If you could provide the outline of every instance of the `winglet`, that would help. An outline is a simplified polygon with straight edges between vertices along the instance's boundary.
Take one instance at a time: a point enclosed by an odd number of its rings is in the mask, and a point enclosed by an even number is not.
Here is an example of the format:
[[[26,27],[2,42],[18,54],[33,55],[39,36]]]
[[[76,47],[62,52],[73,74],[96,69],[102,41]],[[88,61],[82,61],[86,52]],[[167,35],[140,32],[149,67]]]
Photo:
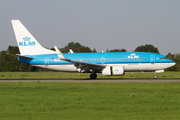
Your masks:
[[[66,60],[66,58],[64,56],[57,47],[58,46],[54,46],[55,49],[59,58],[62,60]]]
[[[74,53],[71,48],[70,50],[69,48],[69,53]]]

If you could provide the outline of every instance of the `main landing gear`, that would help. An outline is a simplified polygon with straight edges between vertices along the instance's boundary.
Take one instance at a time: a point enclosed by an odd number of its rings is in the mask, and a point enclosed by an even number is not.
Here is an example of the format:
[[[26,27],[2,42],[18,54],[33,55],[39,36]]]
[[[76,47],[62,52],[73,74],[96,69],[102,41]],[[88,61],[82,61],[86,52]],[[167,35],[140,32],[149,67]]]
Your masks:
[[[90,75],[90,79],[96,79],[97,78],[97,74],[95,73],[93,73]]]

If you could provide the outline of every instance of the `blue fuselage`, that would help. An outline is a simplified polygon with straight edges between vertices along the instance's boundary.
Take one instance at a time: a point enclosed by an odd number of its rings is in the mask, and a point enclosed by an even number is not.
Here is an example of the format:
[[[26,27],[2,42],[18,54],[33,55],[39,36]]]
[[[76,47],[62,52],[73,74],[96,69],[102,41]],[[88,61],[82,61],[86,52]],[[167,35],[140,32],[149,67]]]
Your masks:
[[[74,61],[78,61],[91,63],[107,65],[122,65],[126,66],[125,69],[127,71],[131,71],[131,67],[133,67],[132,71],[134,71],[135,70],[133,65],[137,65],[136,66],[138,69],[139,70],[152,70],[154,67],[155,69],[156,70],[165,69],[176,63],[162,55],[154,53],[140,52],[109,52],[107,53],[65,53],[63,54],[66,58]],[[58,58],[57,54],[44,54],[42,55],[36,55],[26,56],[33,58],[32,60],[28,59],[28,60],[23,58],[19,58],[19,61],[24,63],[36,66],[45,66],[58,65],[59,67],[60,68],[55,70],[61,70],[60,67],[62,65],[73,65],[74,67],[74,63],[61,60]],[[156,68],[153,65],[153,68],[149,65],[152,65],[155,64],[161,65],[161,68]],[[143,65],[147,65],[148,63],[149,67],[142,67]],[[141,65],[141,68],[138,68],[139,67],[138,65]],[[167,65],[163,67],[162,66],[162,65]]]

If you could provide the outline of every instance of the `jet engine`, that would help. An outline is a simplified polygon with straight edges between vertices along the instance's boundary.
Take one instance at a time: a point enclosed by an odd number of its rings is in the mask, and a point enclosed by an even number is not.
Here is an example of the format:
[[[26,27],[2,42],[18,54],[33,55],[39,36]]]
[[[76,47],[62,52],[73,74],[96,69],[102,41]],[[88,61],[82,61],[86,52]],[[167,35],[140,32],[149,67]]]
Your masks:
[[[124,69],[124,67],[122,66],[117,66],[119,65],[115,66],[105,66],[107,67],[102,70],[102,75],[105,76],[114,76],[112,75],[116,76],[120,76],[125,74]]]

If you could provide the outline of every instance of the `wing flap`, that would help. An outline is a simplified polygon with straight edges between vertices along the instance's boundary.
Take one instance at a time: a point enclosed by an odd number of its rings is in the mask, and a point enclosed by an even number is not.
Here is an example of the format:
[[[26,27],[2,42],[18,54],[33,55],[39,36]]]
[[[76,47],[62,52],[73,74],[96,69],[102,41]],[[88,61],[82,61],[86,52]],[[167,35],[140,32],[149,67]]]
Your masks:
[[[83,65],[90,66],[94,68],[95,67],[99,67],[97,68],[101,67],[99,68],[105,68],[106,66],[102,64],[91,63],[78,61],[73,61],[71,60],[72,63],[76,63],[74,64],[78,66]]]

